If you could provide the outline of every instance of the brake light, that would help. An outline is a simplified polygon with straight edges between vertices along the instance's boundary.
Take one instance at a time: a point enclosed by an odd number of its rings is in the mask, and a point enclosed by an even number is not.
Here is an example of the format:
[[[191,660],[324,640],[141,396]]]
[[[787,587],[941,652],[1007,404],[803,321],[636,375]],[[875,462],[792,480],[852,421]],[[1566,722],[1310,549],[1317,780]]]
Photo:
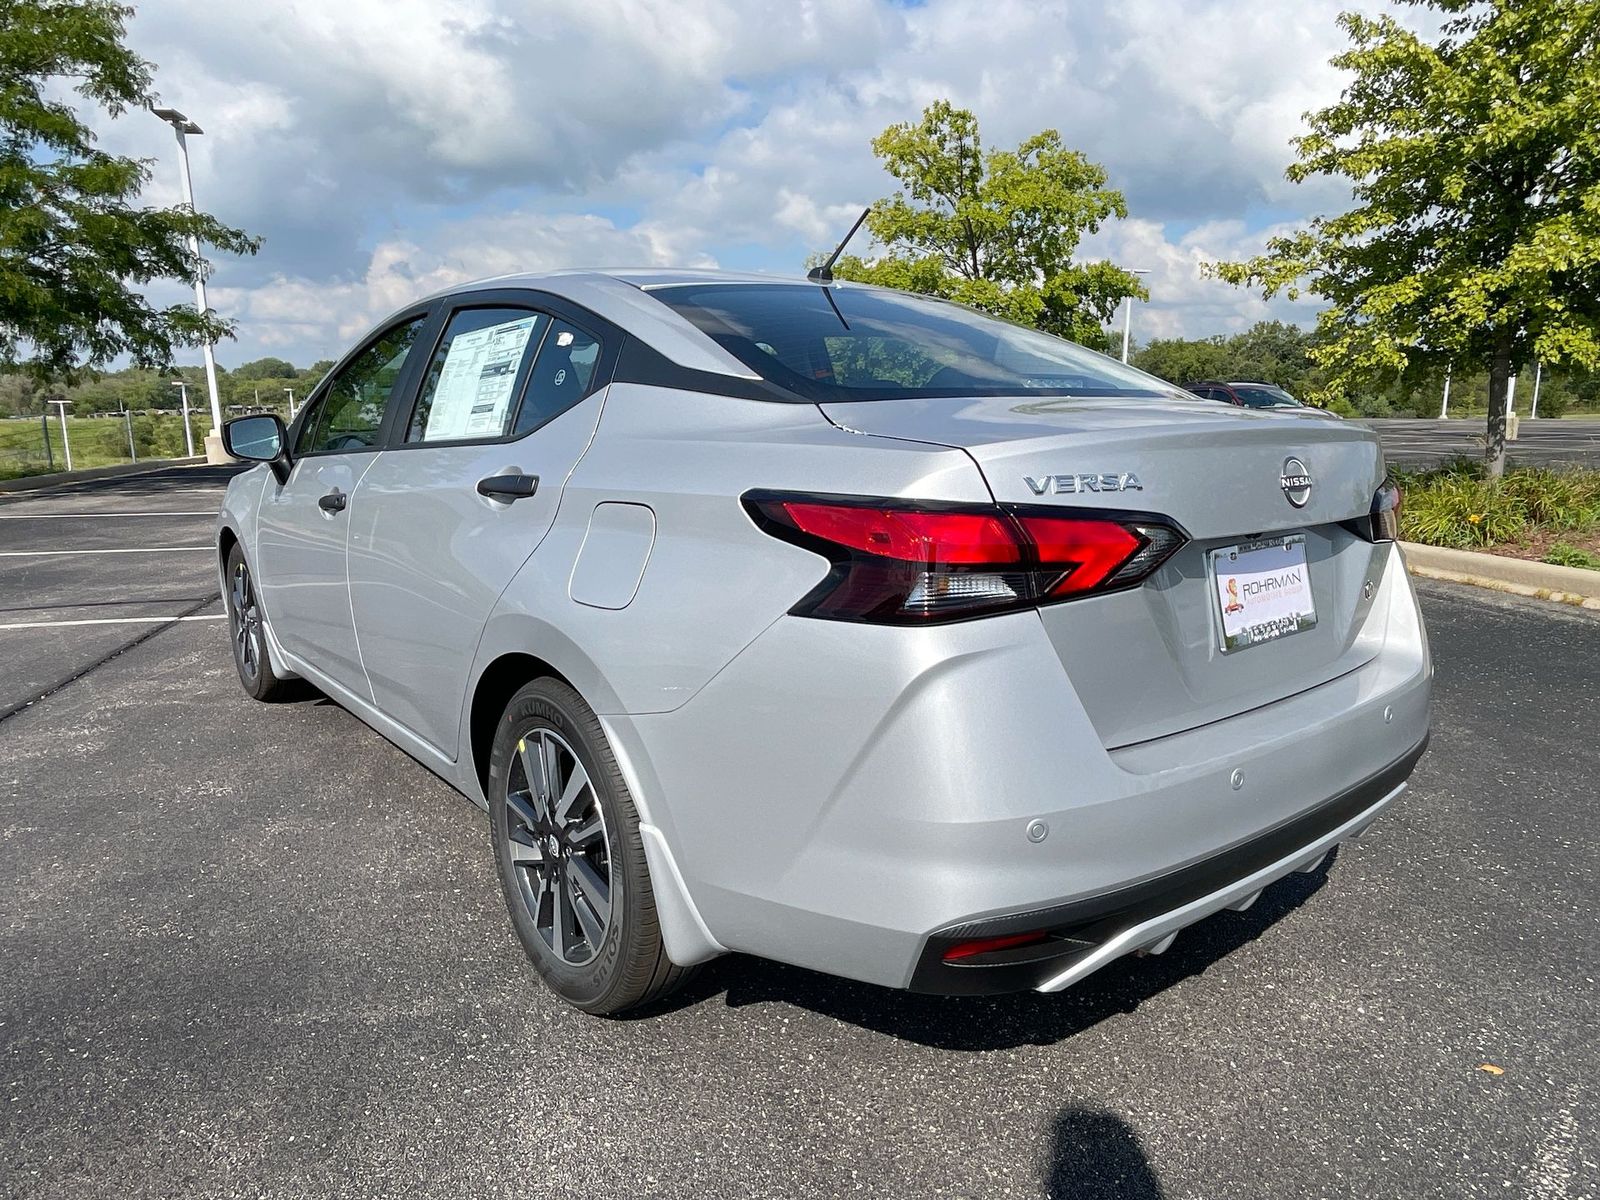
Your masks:
[[[889,624],[922,624],[1032,607],[1136,586],[1156,570],[1185,540],[1184,534],[1160,517],[914,502],[901,500],[756,492],[745,496],[746,507],[759,526],[772,535],[828,557],[835,564],[825,579],[790,611],[798,615]]]

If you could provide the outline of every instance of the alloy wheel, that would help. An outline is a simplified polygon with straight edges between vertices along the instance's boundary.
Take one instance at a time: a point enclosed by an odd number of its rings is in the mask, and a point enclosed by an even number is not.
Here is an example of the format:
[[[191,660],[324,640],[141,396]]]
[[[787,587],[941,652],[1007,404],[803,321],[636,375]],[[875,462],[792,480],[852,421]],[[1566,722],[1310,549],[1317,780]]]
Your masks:
[[[612,854],[605,817],[587,770],[570,745],[551,729],[534,728],[519,739],[509,775],[505,800],[510,863],[519,891],[541,939],[557,958],[574,967],[589,962],[603,945],[613,909]]]
[[[252,682],[259,676],[262,657],[261,617],[248,567],[241,559],[235,564],[230,581],[229,594],[229,615],[236,659],[242,674]]]

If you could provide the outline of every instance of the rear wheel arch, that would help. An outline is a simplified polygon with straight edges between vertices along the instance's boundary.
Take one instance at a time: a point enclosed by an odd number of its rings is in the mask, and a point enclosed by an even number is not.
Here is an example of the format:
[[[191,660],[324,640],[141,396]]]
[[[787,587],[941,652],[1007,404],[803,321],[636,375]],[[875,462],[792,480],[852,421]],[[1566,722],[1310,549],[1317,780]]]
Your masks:
[[[469,751],[471,755],[473,772],[482,794],[487,798],[489,764],[497,725],[514,695],[526,685],[540,678],[555,679],[578,691],[569,679],[550,663],[531,654],[514,652],[503,654],[489,663],[479,676],[474,688],[468,716]]]

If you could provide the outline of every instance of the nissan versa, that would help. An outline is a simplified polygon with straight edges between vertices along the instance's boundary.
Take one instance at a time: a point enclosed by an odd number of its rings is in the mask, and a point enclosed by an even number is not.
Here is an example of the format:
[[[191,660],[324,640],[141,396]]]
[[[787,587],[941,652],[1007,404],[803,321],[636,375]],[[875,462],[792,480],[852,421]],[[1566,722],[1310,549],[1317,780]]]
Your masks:
[[[1399,499],[1370,430],[1290,412],[1258,413],[1189,394],[1078,346],[938,301],[862,286],[705,272],[518,275],[465,286],[397,311],[335,366],[287,430],[274,415],[237,418],[224,432],[232,454],[261,464],[231,480],[216,539],[238,673],[248,694],[269,701],[302,676],[482,805],[513,927],[549,987],[582,1010],[613,1013],[662,996],[697,963],[736,950],[891,987],[946,994],[1062,989],[1129,951],[1161,952],[1181,928],[1223,908],[1242,909],[1279,877],[1316,866],[1399,797],[1427,739],[1431,666],[1424,629],[1395,539]]]

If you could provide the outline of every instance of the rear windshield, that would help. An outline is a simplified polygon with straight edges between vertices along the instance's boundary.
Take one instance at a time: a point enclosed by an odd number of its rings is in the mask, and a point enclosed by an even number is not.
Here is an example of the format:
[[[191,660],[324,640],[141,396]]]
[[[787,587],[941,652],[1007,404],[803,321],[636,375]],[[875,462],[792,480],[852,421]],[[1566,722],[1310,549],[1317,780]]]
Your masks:
[[[666,285],[650,291],[767,381],[816,402],[951,396],[1016,395],[1185,396],[1161,381],[1073,343],[1002,321],[951,303],[882,290],[811,284],[709,284]]]
[[[1301,403],[1288,393],[1274,386],[1251,386],[1233,385],[1233,391],[1244,405],[1255,408],[1290,407],[1301,407]]]

